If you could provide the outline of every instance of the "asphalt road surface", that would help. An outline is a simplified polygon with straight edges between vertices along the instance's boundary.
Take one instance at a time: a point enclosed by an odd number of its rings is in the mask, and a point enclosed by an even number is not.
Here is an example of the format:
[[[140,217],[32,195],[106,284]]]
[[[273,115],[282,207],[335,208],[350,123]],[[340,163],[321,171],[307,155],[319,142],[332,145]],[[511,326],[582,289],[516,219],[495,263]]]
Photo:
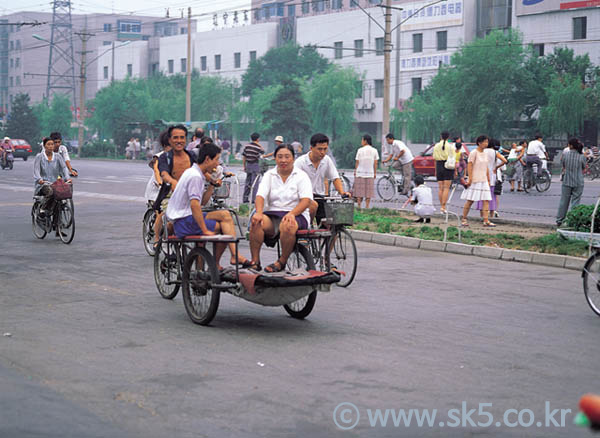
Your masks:
[[[72,245],[63,245],[53,235],[39,241],[32,236],[30,214],[32,189],[31,162],[17,162],[14,171],[0,173],[0,437],[288,437],[505,436],[584,437],[593,435],[572,425],[579,397],[585,392],[599,392],[597,335],[600,319],[586,306],[579,272],[448,254],[359,243],[359,272],[351,287],[320,294],[312,314],[303,322],[289,317],[282,308],[264,308],[224,294],[216,317],[210,327],[195,326],[186,315],[180,294],[172,301],[161,299],[154,285],[151,258],[143,251],[140,225],[145,208],[142,194],[150,169],[143,163],[80,161],[75,165],[83,174],[75,183],[76,234]],[[415,424],[425,409],[438,411],[430,426]],[[399,409],[413,409],[410,426],[400,416]],[[385,408],[389,410],[387,428],[382,425]]]

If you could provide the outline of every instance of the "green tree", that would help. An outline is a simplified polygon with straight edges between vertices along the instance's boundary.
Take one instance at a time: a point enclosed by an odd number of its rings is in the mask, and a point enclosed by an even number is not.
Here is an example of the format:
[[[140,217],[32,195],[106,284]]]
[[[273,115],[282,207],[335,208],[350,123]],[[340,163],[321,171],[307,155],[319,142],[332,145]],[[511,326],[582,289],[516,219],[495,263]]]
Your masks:
[[[550,86],[547,91],[548,97],[548,104],[541,109],[539,120],[539,129],[547,135],[558,134],[567,134],[568,136],[579,135],[583,130],[583,125],[587,111],[587,106],[586,102],[591,91],[585,89],[580,77],[574,75],[568,74],[561,77],[557,76],[554,77]]]
[[[29,103],[30,99],[28,94],[20,93],[15,96],[6,129],[6,135],[12,138],[21,138],[27,140],[29,144],[33,146],[35,151],[35,146],[40,140],[40,126],[39,121]]]
[[[250,63],[248,69],[244,74],[242,78],[242,95],[249,96],[257,89],[262,89],[269,86],[281,84],[283,81],[294,77],[299,78],[310,79],[326,70],[329,65],[329,61],[318,53],[316,49],[310,46],[302,47],[293,44],[289,44],[282,47],[270,49],[266,54]]]
[[[293,79],[287,79],[282,81],[281,86],[268,107],[262,112],[263,125],[267,121],[270,125],[265,134],[270,136],[281,135],[289,142],[297,140],[302,142],[307,136],[310,126],[310,117],[306,103],[301,93],[299,84]]]
[[[71,131],[70,125],[72,120],[71,102],[67,96],[60,94],[55,94],[53,97],[52,102],[49,106],[46,99],[33,107],[34,112],[39,120],[42,135],[46,136],[55,131],[61,132],[64,138],[69,138]]]

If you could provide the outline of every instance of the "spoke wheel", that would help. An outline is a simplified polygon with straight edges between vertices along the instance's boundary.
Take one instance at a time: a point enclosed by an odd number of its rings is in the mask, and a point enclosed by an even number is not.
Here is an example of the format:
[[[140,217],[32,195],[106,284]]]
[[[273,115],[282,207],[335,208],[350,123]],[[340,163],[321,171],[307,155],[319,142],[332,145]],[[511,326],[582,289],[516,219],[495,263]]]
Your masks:
[[[154,243],[155,236],[154,227],[156,219],[156,212],[152,209],[148,209],[145,214],[143,219],[142,228],[142,235],[143,239],[144,247],[149,256],[155,256]]]
[[[331,264],[335,267],[341,278],[337,285],[341,287],[348,287],[353,281],[356,274],[358,257],[356,245],[352,236],[347,230],[343,229],[338,231],[330,256]]]
[[[526,193],[530,192],[532,188],[532,183],[533,177],[532,170],[528,169],[524,171],[523,178],[523,188]]]
[[[173,299],[177,294],[180,288],[179,267],[177,259],[176,249],[175,245],[166,243],[159,241],[159,243],[154,258],[154,277],[157,288],[161,296],[166,299]]]
[[[48,230],[48,221],[46,217],[40,217],[40,211],[41,205],[39,202],[35,202],[32,208],[31,214],[32,218],[32,230],[35,237],[39,239],[43,239],[46,235]]]
[[[191,320],[195,323],[201,325],[208,325],[213,319],[216,314],[218,308],[220,297],[220,291],[212,286],[219,284],[220,280],[219,274],[216,263],[211,253],[204,248],[199,247],[190,251],[186,258],[183,270],[182,289],[183,300],[186,311]]]
[[[313,292],[306,296],[287,305],[283,306],[287,313],[294,318],[299,319],[304,319],[310,314],[314,307],[317,296],[317,291],[313,289]],[[307,271],[315,269],[313,258],[307,248],[303,245],[296,245],[295,249],[288,259],[286,268],[291,271],[299,269],[303,269]]]
[[[583,284],[585,297],[591,309],[600,317],[600,253],[595,253],[589,258],[584,267],[582,277],[583,275]]]
[[[389,176],[384,176],[378,180],[377,185],[377,192],[379,197],[385,201],[390,201],[394,197],[395,193],[395,187],[394,183]]]
[[[60,240],[66,244],[70,244],[74,238],[75,230],[74,208],[72,200],[66,200],[60,201],[56,209],[57,219],[57,229]]]
[[[536,179],[536,190],[539,192],[544,192],[548,190],[550,188],[551,184],[551,177],[548,171],[544,170],[540,176]]]

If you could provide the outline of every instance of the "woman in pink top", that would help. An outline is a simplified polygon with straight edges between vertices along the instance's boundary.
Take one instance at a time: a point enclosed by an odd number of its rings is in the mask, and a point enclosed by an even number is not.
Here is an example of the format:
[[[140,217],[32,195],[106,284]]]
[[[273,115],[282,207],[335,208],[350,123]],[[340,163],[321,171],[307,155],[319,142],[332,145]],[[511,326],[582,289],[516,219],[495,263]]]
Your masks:
[[[484,135],[478,137],[476,141],[477,147],[469,156],[467,170],[468,180],[466,184],[467,189],[463,191],[461,198],[466,200],[463,211],[462,226],[468,226],[467,217],[473,202],[478,201],[483,201],[483,226],[492,227],[496,226],[489,221],[489,201],[491,200],[490,183],[490,177],[488,163],[489,157],[484,151],[488,145],[488,137]]]

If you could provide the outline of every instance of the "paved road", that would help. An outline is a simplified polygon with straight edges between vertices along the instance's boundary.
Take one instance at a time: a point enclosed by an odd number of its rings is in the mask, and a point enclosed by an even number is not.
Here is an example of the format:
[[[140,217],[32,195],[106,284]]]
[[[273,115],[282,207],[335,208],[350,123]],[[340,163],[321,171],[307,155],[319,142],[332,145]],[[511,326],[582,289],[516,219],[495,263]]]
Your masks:
[[[179,295],[173,302],[160,299],[152,279],[152,263],[141,246],[140,231],[144,205],[141,195],[149,168],[137,163],[78,162],[84,176],[76,182],[75,197],[77,229],[74,242],[67,247],[53,237],[40,241],[33,238],[30,227],[31,185],[21,169],[0,173],[0,255],[0,334],[11,333],[0,338],[0,437],[76,436],[149,437],[314,436],[318,437],[449,436],[590,436],[572,425],[572,412],[565,415],[564,427],[544,426],[545,401],[552,409],[575,409],[579,395],[589,391],[600,392],[597,376],[600,358],[593,335],[600,327],[600,320],[586,307],[578,272],[449,254],[395,248],[359,243],[360,263],[356,282],[347,290],[335,288],[331,294],[320,294],[314,311],[304,322],[292,319],[280,308],[265,308],[225,295],[212,327],[199,327],[188,320]],[[438,409],[433,427],[381,427],[370,427],[368,409]],[[479,408],[479,403],[493,403],[480,408],[493,414],[492,426],[440,427],[440,421],[456,424],[448,409],[462,409],[463,400],[467,410]],[[341,431],[333,421],[333,412],[340,403],[354,403],[361,414],[355,430]],[[532,428],[496,426],[507,409],[531,410],[535,417]],[[352,412],[339,410],[341,426],[353,423]],[[470,418],[476,423],[487,423],[489,417],[475,413]],[[517,421],[517,414],[509,413],[507,421]],[[560,412],[552,417],[560,424]],[[527,410],[521,419],[529,421]]]

